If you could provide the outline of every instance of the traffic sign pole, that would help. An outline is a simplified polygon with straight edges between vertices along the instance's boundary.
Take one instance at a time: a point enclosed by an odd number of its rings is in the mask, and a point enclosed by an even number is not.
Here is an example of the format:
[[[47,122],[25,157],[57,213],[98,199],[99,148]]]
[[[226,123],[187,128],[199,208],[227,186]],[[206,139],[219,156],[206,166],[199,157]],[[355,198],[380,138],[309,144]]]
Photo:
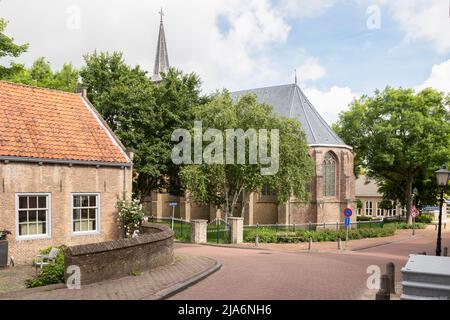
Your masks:
[[[351,223],[351,217],[353,214],[352,210],[350,208],[346,208],[344,211],[345,218],[346,232],[346,236],[345,249],[347,249],[347,245],[349,240],[349,230]]]

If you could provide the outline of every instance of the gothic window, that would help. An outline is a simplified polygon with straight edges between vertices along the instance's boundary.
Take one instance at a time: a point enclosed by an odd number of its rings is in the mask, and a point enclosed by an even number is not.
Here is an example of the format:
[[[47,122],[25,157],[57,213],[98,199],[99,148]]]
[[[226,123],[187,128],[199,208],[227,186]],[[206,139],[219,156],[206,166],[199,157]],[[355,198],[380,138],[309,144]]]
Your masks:
[[[324,192],[323,192],[325,197],[329,197],[336,196],[336,160],[334,156],[330,153],[328,153],[325,157],[324,161],[323,162],[323,184]]]

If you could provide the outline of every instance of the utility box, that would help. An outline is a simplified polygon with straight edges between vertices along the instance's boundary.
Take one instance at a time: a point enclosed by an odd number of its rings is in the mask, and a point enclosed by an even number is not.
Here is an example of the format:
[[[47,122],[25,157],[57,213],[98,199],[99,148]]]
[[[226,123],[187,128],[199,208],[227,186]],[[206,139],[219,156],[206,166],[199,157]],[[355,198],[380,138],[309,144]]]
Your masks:
[[[3,267],[7,267],[8,263],[8,241],[6,240],[0,240],[0,268]]]
[[[406,265],[402,270],[403,278],[402,284],[403,288],[402,300],[450,300],[450,257],[441,257],[421,255],[410,255],[409,259]]]

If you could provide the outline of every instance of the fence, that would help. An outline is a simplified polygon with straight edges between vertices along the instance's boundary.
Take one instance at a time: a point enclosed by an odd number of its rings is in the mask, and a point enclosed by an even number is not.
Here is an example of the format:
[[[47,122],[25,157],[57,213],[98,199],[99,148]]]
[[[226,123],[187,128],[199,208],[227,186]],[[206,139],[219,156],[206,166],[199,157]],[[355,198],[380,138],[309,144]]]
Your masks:
[[[178,218],[173,218],[159,217],[149,216],[147,218],[148,222],[161,224],[167,226],[173,230],[175,239],[181,241],[186,242],[190,242],[191,226],[191,222]]]
[[[165,217],[158,217],[150,216],[146,218],[149,222],[161,224],[167,226],[173,230],[174,232],[175,239],[184,242],[190,242],[191,227],[191,223],[189,221],[177,218]],[[221,219],[216,219],[208,223],[207,230],[207,239],[208,243],[214,243],[221,244],[230,243],[231,239],[231,229],[229,224],[225,220]]]

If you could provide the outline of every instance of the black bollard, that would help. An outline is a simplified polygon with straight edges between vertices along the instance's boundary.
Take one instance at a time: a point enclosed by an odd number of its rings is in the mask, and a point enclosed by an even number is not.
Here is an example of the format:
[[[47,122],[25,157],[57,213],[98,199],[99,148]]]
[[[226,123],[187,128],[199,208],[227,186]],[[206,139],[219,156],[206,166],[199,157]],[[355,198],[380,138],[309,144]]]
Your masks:
[[[443,251],[443,256],[446,257],[448,256],[448,247],[445,247]]]
[[[389,277],[390,281],[390,292],[393,294],[395,294],[395,264],[391,262],[386,265],[386,272]]]
[[[382,275],[381,278],[380,289],[376,295],[376,300],[390,300],[390,279],[388,275]]]

